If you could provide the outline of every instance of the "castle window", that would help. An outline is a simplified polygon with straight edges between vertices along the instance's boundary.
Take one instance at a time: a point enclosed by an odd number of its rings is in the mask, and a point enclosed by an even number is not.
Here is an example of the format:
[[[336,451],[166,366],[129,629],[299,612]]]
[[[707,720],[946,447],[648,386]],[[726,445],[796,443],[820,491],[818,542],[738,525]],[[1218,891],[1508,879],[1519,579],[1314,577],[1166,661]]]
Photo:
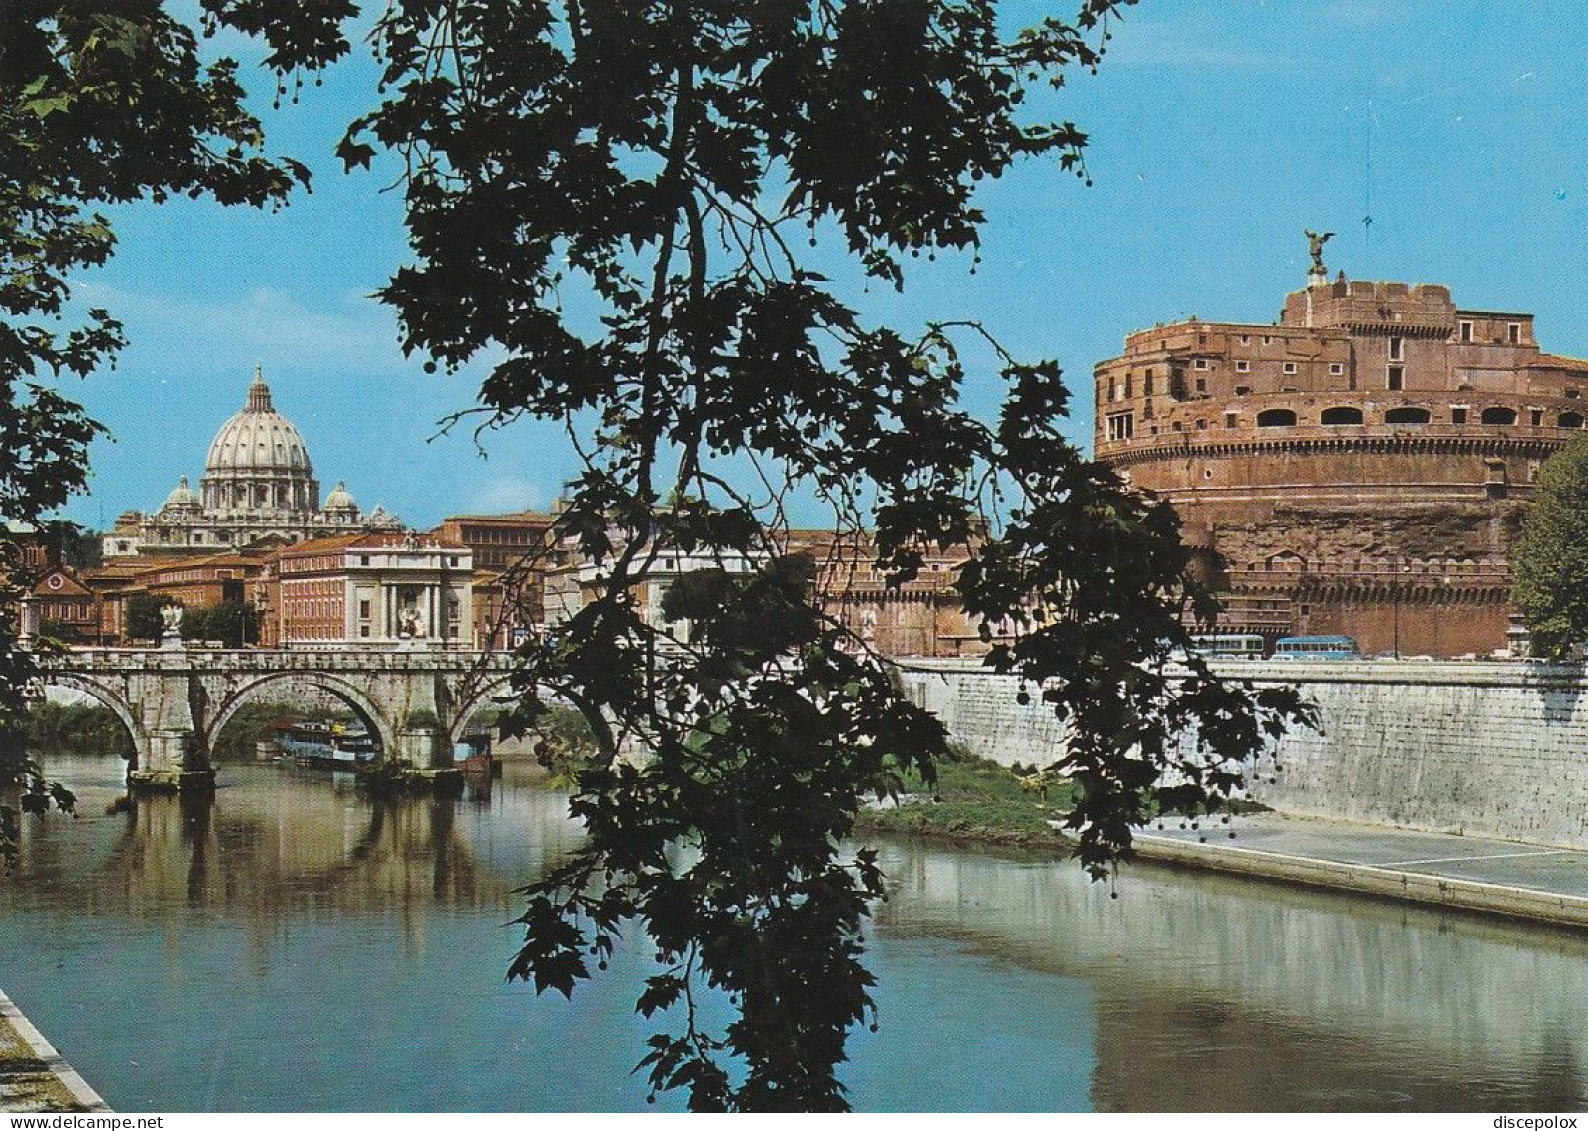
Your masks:
[[[1258,428],[1279,427],[1294,427],[1297,422],[1296,412],[1286,409],[1270,409],[1259,413],[1256,419],[1256,423]]]
[[[1225,428],[1234,428],[1238,426],[1239,413],[1233,412],[1225,412]]]
[[[1388,358],[1392,361],[1398,361],[1403,360],[1404,352],[1403,347],[1404,341],[1403,337],[1393,336],[1389,338],[1388,347]]]
[[[1385,416],[1385,423],[1391,425],[1425,425],[1431,422],[1431,413],[1426,408],[1410,407],[1399,407],[1386,411]]]
[[[1557,421],[1557,427],[1568,429],[1582,429],[1585,418],[1580,414],[1575,412],[1564,412],[1559,415]]]
[[[1245,345],[1250,344],[1250,335],[1242,334],[1238,339],[1240,344]]]
[[[1541,427],[1543,422],[1543,410],[1534,408],[1530,410],[1530,425],[1533,427]]]
[[[1512,409],[1501,407],[1491,407],[1483,410],[1481,417],[1481,423],[1491,425],[1515,425],[1517,413]]]
[[[1150,368],[1144,375],[1143,388],[1143,393],[1144,397],[1151,397],[1153,394],[1153,372]]]
[[[1566,399],[1578,399],[1580,395],[1580,390],[1573,388],[1564,389],[1564,395]]]
[[[1360,409],[1353,407],[1332,407],[1324,410],[1321,415],[1321,424],[1328,426],[1351,425],[1361,425],[1364,421],[1363,414]]]
[[[1294,362],[1285,362],[1282,366],[1282,372],[1287,375],[1293,375],[1297,373],[1297,364]]]
[[[1133,379],[1128,373],[1124,379],[1123,388],[1123,399],[1127,400],[1132,399],[1133,393]]]
[[[1462,425],[1467,423],[1468,410],[1467,406],[1452,406],[1450,411],[1452,424]]]
[[[1329,369],[1330,375],[1335,376],[1343,375],[1344,371],[1344,364],[1339,362],[1331,362]]]
[[[1474,325],[1472,321],[1468,320],[1462,320],[1459,325],[1460,341],[1463,343],[1471,343],[1473,340],[1473,331]]]
[[[1235,360],[1234,365],[1235,371],[1242,373],[1249,372],[1251,363],[1247,360]]]
[[[1195,382],[1197,394],[1207,394],[1207,380],[1203,377],[1198,377]]]
[[[1264,335],[1262,340],[1264,345],[1267,345],[1271,344],[1272,339],[1270,335]]]
[[[1198,358],[1194,360],[1193,367],[1198,370],[1208,370],[1211,366],[1210,360],[1203,358]]]
[[[1207,426],[1207,421],[1204,419],[1200,419],[1196,422],[1198,430],[1206,430]]]
[[[1507,331],[1507,336],[1509,344],[1516,345],[1520,344],[1521,338],[1521,327],[1519,323],[1513,322],[1508,324]]]
[[[1391,391],[1398,391],[1404,388],[1404,367],[1397,365],[1387,366],[1387,389]]]
[[[1111,442],[1125,441],[1131,439],[1133,432],[1133,421],[1131,413],[1110,414],[1106,419],[1106,438]]]
[[[1237,385],[1234,390],[1235,396],[1241,396],[1248,395],[1251,391],[1250,386]]]

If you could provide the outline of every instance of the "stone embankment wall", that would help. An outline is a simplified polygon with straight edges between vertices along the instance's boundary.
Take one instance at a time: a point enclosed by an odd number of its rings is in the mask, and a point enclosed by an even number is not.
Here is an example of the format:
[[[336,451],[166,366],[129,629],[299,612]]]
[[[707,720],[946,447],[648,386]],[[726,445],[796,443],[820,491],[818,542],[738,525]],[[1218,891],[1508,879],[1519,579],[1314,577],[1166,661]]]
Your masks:
[[[1574,847],[1588,847],[1588,676],[1582,669],[1525,662],[1479,663],[1230,661],[1218,670],[1260,686],[1294,684],[1321,710],[1321,732],[1297,731],[1283,738],[1252,774],[1251,796],[1284,812]],[[1058,760],[1062,742],[1060,726],[1040,704],[1018,705],[1016,682],[961,661],[911,661],[903,679],[912,699],[942,717],[953,739],[995,762],[1046,765]]]

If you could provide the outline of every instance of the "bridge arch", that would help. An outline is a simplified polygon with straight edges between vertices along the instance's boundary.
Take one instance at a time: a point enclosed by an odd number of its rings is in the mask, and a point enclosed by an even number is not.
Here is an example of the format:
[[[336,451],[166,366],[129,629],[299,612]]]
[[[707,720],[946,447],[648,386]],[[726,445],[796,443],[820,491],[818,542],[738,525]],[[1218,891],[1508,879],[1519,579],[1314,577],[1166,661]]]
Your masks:
[[[217,708],[205,729],[206,749],[211,748],[229,722],[246,702],[255,698],[261,690],[274,685],[294,682],[324,691],[347,705],[381,742],[383,760],[396,756],[397,742],[393,722],[386,717],[369,693],[354,683],[335,674],[302,670],[286,670],[261,674],[236,687]]]
[[[486,675],[477,682],[467,686],[465,696],[455,703],[447,735],[448,749],[454,749],[461,740],[472,717],[504,691],[511,689],[511,673],[503,672]]]
[[[47,669],[40,674],[39,681],[44,687],[55,686],[78,691],[87,694],[117,717],[131,736],[134,750],[133,769],[141,766],[148,748],[147,733],[129,701],[115,688],[91,677],[72,672]]]

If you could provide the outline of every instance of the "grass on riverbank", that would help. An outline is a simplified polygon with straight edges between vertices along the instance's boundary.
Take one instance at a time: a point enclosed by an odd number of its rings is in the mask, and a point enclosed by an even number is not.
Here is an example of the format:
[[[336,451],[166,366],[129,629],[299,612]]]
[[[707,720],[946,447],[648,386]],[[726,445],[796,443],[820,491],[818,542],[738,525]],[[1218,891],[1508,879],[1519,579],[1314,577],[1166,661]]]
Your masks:
[[[863,810],[857,823],[857,832],[915,836],[958,843],[1027,849],[1067,855],[1074,841],[1048,822],[1062,822],[1074,802],[1073,785],[1062,779],[1049,780],[1046,796],[1030,787],[1037,777],[967,754],[939,762],[936,788],[928,787],[912,773],[905,778],[902,803],[886,802],[880,808]],[[1236,798],[1225,805],[1228,813],[1267,811],[1267,805]],[[1197,818],[1152,814],[1147,832],[1159,821],[1189,821]],[[1228,818],[1220,814],[1199,819],[1215,824]]]
[[[858,832],[909,835],[956,842],[1018,847],[1065,854],[1068,842],[1047,822],[1061,818],[1069,805],[1069,786],[1061,781],[1050,784],[1046,801],[1038,793],[1024,787],[1015,772],[986,760],[965,755],[939,763],[935,790],[909,774],[903,787],[908,798],[900,804],[887,802],[880,808],[862,811],[858,824]]]

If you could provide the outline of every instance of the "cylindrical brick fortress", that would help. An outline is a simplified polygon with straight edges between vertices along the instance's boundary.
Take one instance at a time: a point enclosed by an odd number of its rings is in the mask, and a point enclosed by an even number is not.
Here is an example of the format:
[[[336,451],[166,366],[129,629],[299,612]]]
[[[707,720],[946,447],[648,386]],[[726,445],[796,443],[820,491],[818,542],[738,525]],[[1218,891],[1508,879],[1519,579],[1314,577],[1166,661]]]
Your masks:
[[[1506,558],[1541,462],[1584,426],[1588,362],[1540,352],[1530,314],[1457,310],[1445,286],[1316,280],[1288,297],[1277,325],[1184,321],[1130,334],[1121,355],[1096,366],[1097,455],[1140,487],[1172,500],[1226,607],[1221,629],[1267,635],[1338,633],[1355,636],[1368,654],[1482,655],[1506,646],[1510,580]]]

